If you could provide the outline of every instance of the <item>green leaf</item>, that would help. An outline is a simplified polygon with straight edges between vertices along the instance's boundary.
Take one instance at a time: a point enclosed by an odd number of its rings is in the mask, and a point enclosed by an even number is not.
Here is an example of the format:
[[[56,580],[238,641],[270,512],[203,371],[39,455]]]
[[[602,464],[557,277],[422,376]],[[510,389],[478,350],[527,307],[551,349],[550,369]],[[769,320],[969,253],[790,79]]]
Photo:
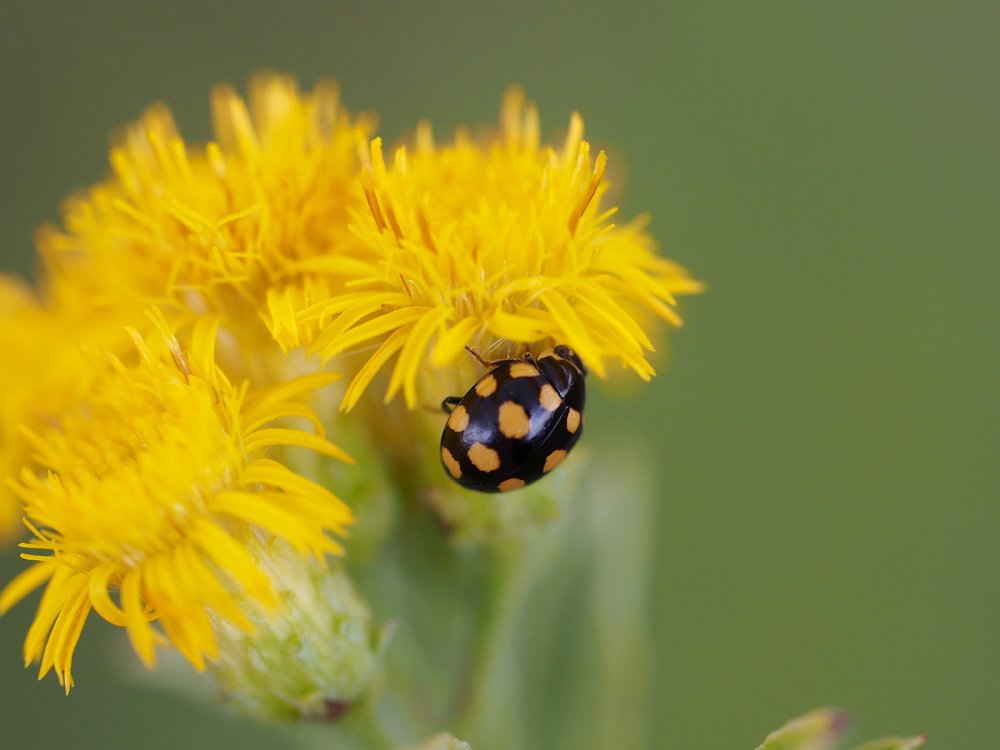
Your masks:
[[[845,712],[833,709],[819,709],[789,722],[768,736],[757,750],[826,750],[833,748],[849,724],[849,715]]]

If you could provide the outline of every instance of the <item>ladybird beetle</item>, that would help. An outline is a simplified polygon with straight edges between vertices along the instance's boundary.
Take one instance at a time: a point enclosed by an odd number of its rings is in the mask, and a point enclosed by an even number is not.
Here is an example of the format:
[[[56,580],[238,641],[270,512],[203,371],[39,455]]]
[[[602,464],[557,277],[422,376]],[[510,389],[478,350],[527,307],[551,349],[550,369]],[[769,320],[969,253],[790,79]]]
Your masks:
[[[474,350],[468,349],[489,371],[462,397],[448,397],[442,403],[443,411],[450,413],[441,438],[441,457],[445,470],[456,482],[469,489],[484,492],[504,492],[518,489],[538,480],[561,463],[578,440],[582,432],[586,369],[578,356],[566,346],[558,346],[535,359],[529,352],[521,358],[486,363]]]

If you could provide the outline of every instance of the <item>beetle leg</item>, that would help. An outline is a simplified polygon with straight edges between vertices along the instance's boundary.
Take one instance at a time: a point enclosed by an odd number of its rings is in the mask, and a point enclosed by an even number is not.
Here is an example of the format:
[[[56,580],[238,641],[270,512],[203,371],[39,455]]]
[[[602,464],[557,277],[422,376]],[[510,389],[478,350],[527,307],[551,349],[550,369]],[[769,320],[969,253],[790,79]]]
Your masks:
[[[467,345],[465,347],[466,351],[472,355],[484,368],[490,369],[495,366],[494,363],[484,360],[475,349]]]
[[[441,405],[442,410],[446,413],[451,414],[454,409],[461,401],[461,397],[451,396],[442,400]]]

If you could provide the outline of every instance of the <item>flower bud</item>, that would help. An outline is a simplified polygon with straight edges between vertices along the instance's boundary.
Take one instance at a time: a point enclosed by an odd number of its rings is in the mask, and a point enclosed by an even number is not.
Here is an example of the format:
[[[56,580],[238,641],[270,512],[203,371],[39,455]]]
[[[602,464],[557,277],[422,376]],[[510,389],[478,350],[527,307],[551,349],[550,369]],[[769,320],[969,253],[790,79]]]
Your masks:
[[[284,606],[272,614],[255,608],[250,614],[257,631],[250,635],[221,620],[217,624],[220,657],[209,669],[229,699],[237,708],[257,717],[327,720],[337,720],[369,687],[377,671],[385,630],[374,629],[367,605],[355,589],[343,565],[335,562],[328,567],[293,553],[286,545],[272,544],[257,551],[261,566],[267,571]]]

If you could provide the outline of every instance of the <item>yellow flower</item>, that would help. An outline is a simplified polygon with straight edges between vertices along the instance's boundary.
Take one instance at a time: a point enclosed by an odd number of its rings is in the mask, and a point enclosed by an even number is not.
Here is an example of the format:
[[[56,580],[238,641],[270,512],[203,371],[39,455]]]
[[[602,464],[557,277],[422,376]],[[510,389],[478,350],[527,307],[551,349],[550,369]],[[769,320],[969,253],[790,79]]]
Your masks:
[[[53,668],[68,692],[73,683],[71,671],[73,651],[91,609],[113,624],[126,628],[133,647],[148,666],[155,662],[155,646],[164,639],[151,623],[157,620],[166,636],[199,670],[219,652],[212,618],[220,618],[250,633],[255,628],[244,606],[275,607],[280,604],[267,573],[249,551],[249,542],[276,538],[319,558],[342,550],[329,534],[342,532],[351,521],[351,511],[329,491],[295,473],[269,455],[278,447],[297,446],[349,461],[342,451],[323,437],[320,421],[299,397],[331,381],[328,375],[313,375],[257,392],[232,384],[213,361],[217,322],[206,317],[193,328],[189,353],[183,351],[160,317],[152,316],[159,335],[148,343],[133,331],[139,362],[131,368],[109,354],[81,407],[63,414],[58,424],[28,434],[38,462],[48,470],[43,476],[25,469],[12,487],[22,501],[33,540],[22,545],[32,551],[23,556],[36,564],[14,579],[0,595],[0,615],[43,583],[46,588],[24,647],[26,664],[41,660],[41,677]],[[288,416],[312,423],[317,433],[272,424]]]
[[[599,377],[606,374],[605,358],[616,359],[646,380],[655,373],[644,355],[653,348],[644,326],[651,314],[676,325],[675,296],[702,289],[678,265],[654,254],[652,241],[639,222],[616,228],[609,220],[615,210],[600,207],[607,186],[604,151],[593,157],[579,116],[573,115],[565,144],[558,150],[540,145],[537,112],[516,88],[504,100],[499,132],[482,146],[460,131],[451,145],[435,146],[427,124],[417,129],[415,149],[397,148],[390,167],[385,164],[380,138],[370,144],[371,161],[361,175],[367,208],[353,213],[353,227],[363,246],[347,289],[300,312],[298,322],[322,328],[310,350],[328,359],[367,345],[378,347],[350,383],[341,407],[351,409],[378,371],[397,355],[388,384],[387,401],[402,389],[408,408],[418,405],[417,382],[428,367],[441,368],[456,359],[470,342],[487,356],[500,357],[525,351],[529,345],[568,344]]]
[[[115,316],[92,310],[71,300],[62,300],[57,304],[41,299],[22,280],[0,274],[0,351],[4,352],[5,364],[0,369],[0,539],[5,541],[25,532],[21,519],[21,503],[4,481],[31,460],[29,448],[19,428],[22,424],[36,430],[55,422],[63,411],[73,405],[88,386],[94,374],[91,362],[85,354],[85,346],[121,352],[128,340],[122,321]]]
[[[88,289],[94,307],[130,299],[141,309],[156,304],[173,324],[177,311],[224,313],[226,325],[252,337],[262,322],[282,346],[298,346],[310,327],[293,324],[293,310],[314,301],[313,293],[329,294],[327,276],[340,270],[338,257],[343,245],[354,241],[348,229],[348,208],[362,199],[356,188],[358,141],[365,142],[374,125],[371,117],[352,118],[340,104],[338,88],[331,81],[320,82],[312,93],[302,94],[292,78],[266,73],[253,78],[247,103],[227,86],[219,86],[212,95],[215,141],[199,148],[184,143],[166,106],[152,106],[136,124],[126,128],[110,155],[113,176],[64,204],[63,230],[49,228],[38,234],[39,251],[51,272],[65,283]]]

